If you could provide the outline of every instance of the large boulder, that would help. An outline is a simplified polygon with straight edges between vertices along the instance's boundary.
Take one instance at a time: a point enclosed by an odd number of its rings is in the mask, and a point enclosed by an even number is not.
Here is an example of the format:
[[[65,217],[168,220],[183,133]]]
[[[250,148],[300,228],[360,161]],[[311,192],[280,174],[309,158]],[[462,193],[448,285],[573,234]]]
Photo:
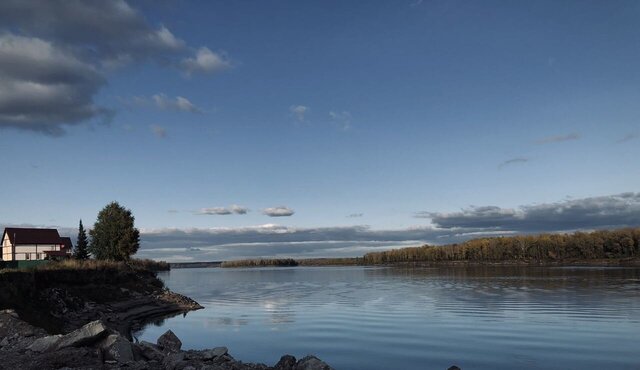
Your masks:
[[[132,343],[128,340],[122,336],[118,334],[111,334],[101,343],[100,347],[103,351],[105,360],[111,360],[116,361],[119,363],[125,363],[129,362],[134,361],[134,356]]]
[[[142,356],[149,360],[155,360],[161,363],[164,358],[164,354],[153,344],[145,341],[140,341],[137,345],[141,352]]]
[[[97,341],[107,334],[107,328],[100,320],[96,320],[87,324],[82,327],[63,336],[58,343],[57,348],[76,347],[89,345]]]
[[[178,353],[171,353],[164,357],[162,364],[166,370],[173,370],[180,366],[181,364],[185,359],[185,354],[184,352],[180,352]]]
[[[297,362],[295,357],[290,355],[283,355],[278,362],[274,367],[275,370],[295,370],[296,365],[296,361]]]
[[[54,335],[50,336],[46,336],[37,339],[27,348],[35,352],[47,352],[52,351],[58,348],[58,344],[63,336],[61,335]]]
[[[203,360],[211,360],[221,356],[225,355],[229,352],[228,351],[227,347],[216,347],[216,348],[205,350],[202,352],[202,356]]]
[[[158,338],[157,343],[163,350],[170,352],[177,352],[181,350],[182,343],[178,337],[170,330],[166,332]]]
[[[311,355],[309,355],[298,361],[296,365],[295,370],[335,370],[327,364],[316,357]]]

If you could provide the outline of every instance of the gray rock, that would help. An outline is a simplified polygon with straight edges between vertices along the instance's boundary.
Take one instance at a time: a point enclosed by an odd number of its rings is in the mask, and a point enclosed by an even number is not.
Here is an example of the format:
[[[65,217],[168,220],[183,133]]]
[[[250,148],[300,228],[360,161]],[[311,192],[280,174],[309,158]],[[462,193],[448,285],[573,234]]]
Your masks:
[[[334,370],[333,368],[316,357],[311,355],[309,355],[298,361],[296,365],[295,370]]]
[[[173,370],[177,368],[180,363],[184,361],[185,355],[182,351],[178,353],[172,353],[167,355],[164,359],[162,363],[165,369],[168,370]]]
[[[47,352],[52,351],[58,348],[58,343],[61,341],[62,335],[55,335],[51,336],[46,336],[37,339],[27,348],[35,352]]]
[[[78,347],[88,345],[94,343],[107,334],[107,329],[103,323],[99,320],[91,322],[76,330],[63,336],[58,344],[57,348]]]
[[[155,360],[161,363],[164,358],[164,354],[153,344],[145,341],[140,341],[137,345],[141,352],[143,356],[149,360]]]
[[[2,346],[3,347],[8,345],[9,343],[9,341],[7,337],[4,337],[0,342],[0,346]]]
[[[222,367],[215,365],[204,365],[198,370],[225,370]]]
[[[132,343],[125,338],[118,334],[111,334],[102,342],[100,347],[103,349],[105,358],[107,360],[114,360],[120,363],[124,363],[134,361],[134,356],[133,352]]]
[[[296,363],[297,361],[295,357],[290,355],[285,355],[281,357],[281,358],[278,362],[274,367],[275,370],[295,370]]]
[[[203,359],[206,360],[211,360],[221,356],[227,355],[228,351],[227,347],[217,347],[215,348],[203,351]]]
[[[170,330],[166,332],[158,338],[157,343],[162,349],[172,352],[177,352],[181,350],[182,343],[178,337]]]
[[[16,311],[12,309],[5,309],[0,311],[0,314],[3,314],[11,316],[15,318],[19,318],[19,317]]]

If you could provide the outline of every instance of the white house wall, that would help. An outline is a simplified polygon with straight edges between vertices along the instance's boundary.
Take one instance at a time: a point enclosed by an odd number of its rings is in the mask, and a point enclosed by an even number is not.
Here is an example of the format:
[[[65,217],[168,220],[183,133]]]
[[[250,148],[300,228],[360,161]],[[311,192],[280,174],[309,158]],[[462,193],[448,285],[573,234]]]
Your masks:
[[[15,246],[15,259],[12,253],[12,246],[7,236],[2,244],[2,259],[6,261],[15,260],[31,260],[44,259],[46,256],[45,251],[57,251],[61,250],[62,245],[58,244],[19,245]]]
[[[30,259],[28,260],[44,259],[45,257],[44,251],[59,251],[61,246],[54,244],[45,244],[41,245],[40,244],[36,245],[17,245],[15,248],[15,260],[23,260]],[[26,254],[28,254],[28,259]]]
[[[11,244],[8,235],[5,235],[2,241],[2,259],[5,260],[11,260]]]

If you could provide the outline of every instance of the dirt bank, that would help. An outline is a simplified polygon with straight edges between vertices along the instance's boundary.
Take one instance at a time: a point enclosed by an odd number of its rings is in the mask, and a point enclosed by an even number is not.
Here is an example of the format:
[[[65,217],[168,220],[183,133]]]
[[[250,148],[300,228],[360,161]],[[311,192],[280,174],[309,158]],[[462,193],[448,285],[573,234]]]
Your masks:
[[[0,309],[14,309],[22,319],[53,334],[67,333],[95,320],[101,319],[108,327],[128,336],[131,326],[159,317],[203,308],[198,303],[188,298],[165,289],[163,284],[152,271],[124,264],[87,264],[77,268],[54,268],[4,272],[0,273]]]

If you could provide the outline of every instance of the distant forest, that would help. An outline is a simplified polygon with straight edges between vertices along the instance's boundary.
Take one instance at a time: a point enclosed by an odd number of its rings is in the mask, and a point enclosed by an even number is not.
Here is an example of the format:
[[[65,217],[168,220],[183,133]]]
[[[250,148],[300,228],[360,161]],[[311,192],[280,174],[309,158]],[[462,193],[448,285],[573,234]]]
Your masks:
[[[419,262],[452,262],[456,261],[488,263],[493,262],[559,262],[573,260],[619,259],[640,258],[640,228],[627,228],[610,231],[578,232],[570,234],[548,234],[506,237],[497,237],[473,239],[462,243],[437,246],[428,245],[369,253],[362,257],[354,258],[282,259],[253,259],[222,262],[222,267],[311,266],[338,265],[370,265]]]
[[[324,258],[302,259],[296,259],[287,258],[283,259],[251,259],[228,261],[222,262],[221,267],[260,267],[277,266],[281,267],[304,266],[322,266],[329,265],[333,266],[338,265],[350,265],[361,264],[362,260],[361,258]]]
[[[225,261],[221,263],[221,267],[225,268],[242,267],[257,267],[278,266],[285,267],[298,266],[298,261],[290,258],[285,259],[250,259],[229,261]]]
[[[470,240],[459,244],[453,244],[438,246],[425,245],[420,247],[412,247],[386,251],[369,253],[363,257],[363,264],[381,264],[401,262],[478,261],[482,262],[503,261],[521,261],[525,262],[538,261],[544,262],[577,259],[616,259],[640,257],[640,228],[628,228],[611,231],[577,232],[571,234],[547,234],[524,236],[482,238]]]

